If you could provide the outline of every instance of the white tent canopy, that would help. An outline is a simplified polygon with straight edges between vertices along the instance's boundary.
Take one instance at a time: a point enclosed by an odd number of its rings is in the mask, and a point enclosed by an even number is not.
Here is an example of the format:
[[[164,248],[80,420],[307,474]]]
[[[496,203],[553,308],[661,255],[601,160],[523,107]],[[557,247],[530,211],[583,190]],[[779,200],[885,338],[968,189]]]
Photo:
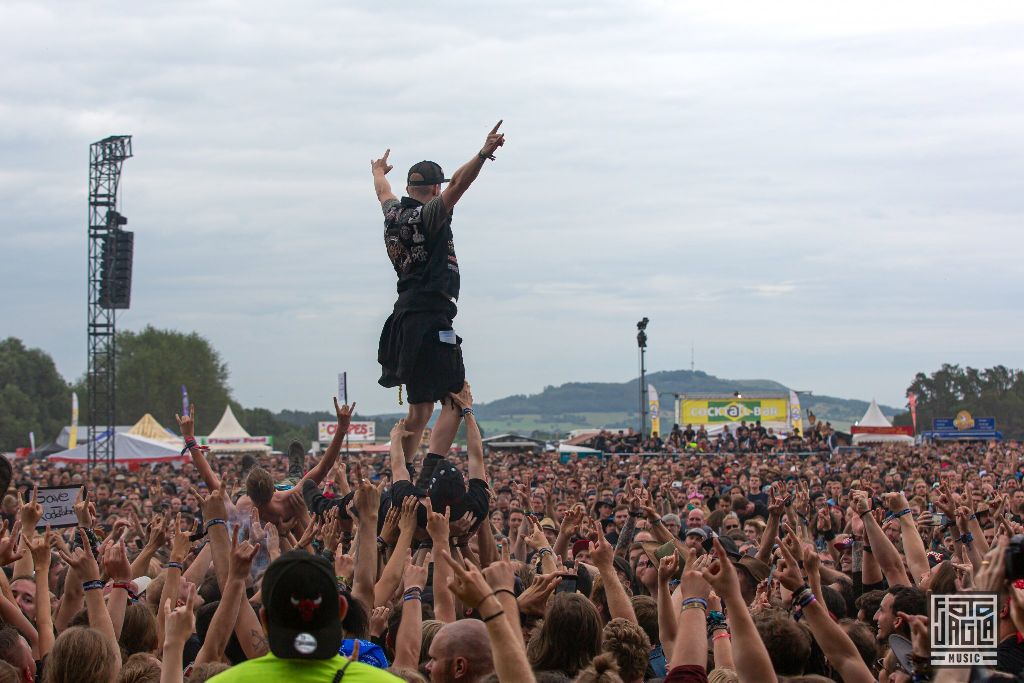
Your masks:
[[[905,434],[897,433],[889,433],[869,432],[867,433],[854,433],[852,439],[854,445],[865,443],[895,443],[914,444],[914,438]],[[892,424],[884,415],[878,406],[877,401],[873,399],[863,418],[859,421],[855,427],[862,427],[880,429],[892,428]]]
[[[884,415],[881,411],[875,399],[873,399],[863,418],[856,425],[866,427],[892,427],[891,423]]]
[[[114,456],[116,464],[139,464],[170,463],[179,464],[188,460],[189,455],[182,456],[183,441],[176,443],[165,440],[158,440],[124,432],[117,432],[114,436]],[[88,460],[88,443],[82,443],[75,448],[50,455],[47,460],[60,466],[71,463],[85,464]],[[108,439],[110,435],[101,435],[99,439]]]
[[[227,405],[220,421],[213,431],[203,439],[204,444],[208,446],[211,453],[217,454],[240,453],[252,453],[269,454],[272,450],[267,441],[267,437],[252,437],[240,424],[232,411],[231,406]]]
[[[598,455],[602,453],[602,451],[580,445],[560,444],[557,451],[561,454],[570,454],[574,453],[582,455]]]

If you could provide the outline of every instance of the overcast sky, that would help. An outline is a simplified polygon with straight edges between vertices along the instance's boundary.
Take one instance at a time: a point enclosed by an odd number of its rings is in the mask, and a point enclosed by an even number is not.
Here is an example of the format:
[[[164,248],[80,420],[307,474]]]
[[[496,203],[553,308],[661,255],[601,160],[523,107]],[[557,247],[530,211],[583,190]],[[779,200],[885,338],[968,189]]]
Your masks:
[[[502,117],[508,142],[463,199],[453,224],[463,278],[457,326],[477,398],[488,400],[571,381],[623,381],[637,375],[635,321],[650,317],[649,370],[689,368],[692,341],[698,369],[726,378],[770,378],[802,390],[900,404],[914,373],[943,363],[1024,366],[1021,259],[1024,210],[1024,2],[793,2],[575,1],[382,3],[225,1],[173,2],[0,2],[0,245],[4,258],[3,332],[51,352],[66,378],[85,372],[85,289],[88,144],[111,134],[133,134],[136,157],[124,165],[122,210],[136,234],[132,308],[119,317],[120,328],[162,327],[203,333],[228,362],[236,398],[249,407],[327,409],[338,371],[346,370],[361,412],[398,412],[396,392],[376,386],[378,333],[394,301],[394,275],[383,248],[381,215],[372,190],[368,161],[390,146],[397,191],[410,164],[432,158],[450,172],[477,152],[489,128]]]

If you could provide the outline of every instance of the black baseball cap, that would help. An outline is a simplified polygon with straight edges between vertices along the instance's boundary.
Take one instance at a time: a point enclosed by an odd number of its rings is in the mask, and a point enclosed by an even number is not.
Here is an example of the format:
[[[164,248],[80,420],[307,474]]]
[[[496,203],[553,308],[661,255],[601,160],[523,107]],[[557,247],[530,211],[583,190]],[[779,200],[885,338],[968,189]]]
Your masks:
[[[329,659],[337,654],[344,635],[339,607],[337,583],[333,569],[326,559],[301,550],[294,550],[283,554],[268,566],[262,582],[262,596],[266,617],[270,650],[277,657],[287,659]]]
[[[425,160],[415,164],[409,169],[407,177],[407,184],[410,186],[430,186],[450,182],[450,180],[445,178],[443,171],[440,165],[434,162]],[[416,179],[412,178],[415,174],[419,177]]]

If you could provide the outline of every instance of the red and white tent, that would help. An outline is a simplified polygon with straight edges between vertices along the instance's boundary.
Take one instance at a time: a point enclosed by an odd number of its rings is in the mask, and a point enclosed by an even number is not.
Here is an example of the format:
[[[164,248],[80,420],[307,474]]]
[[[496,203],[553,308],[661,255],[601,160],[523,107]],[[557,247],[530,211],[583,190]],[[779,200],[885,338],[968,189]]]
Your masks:
[[[864,416],[858,423],[851,428],[852,440],[854,445],[865,443],[897,443],[914,444],[913,427],[894,427],[877,406],[877,402],[873,399],[871,404]]]

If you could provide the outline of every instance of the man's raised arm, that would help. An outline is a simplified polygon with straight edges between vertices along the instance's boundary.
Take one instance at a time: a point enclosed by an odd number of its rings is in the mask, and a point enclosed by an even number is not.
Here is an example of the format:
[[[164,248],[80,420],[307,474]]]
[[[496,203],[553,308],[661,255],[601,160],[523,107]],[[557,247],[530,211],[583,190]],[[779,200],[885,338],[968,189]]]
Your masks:
[[[479,153],[459,168],[453,175],[450,183],[440,196],[449,214],[465,192],[477,177],[485,161],[489,159],[493,160],[496,149],[504,145],[504,134],[497,132],[503,121],[499,121],[488,135]]]
[[[382,158],[371,161],[371,170],[374,182],[374,188],[378,199],[382,205],[389,201],[397,199],[392,190],[390,184],[386,178],[386,174],[392,170],[393,166],[388,164],[388,157],[391,149],[387,149]]]
[[[194,465],[210,491],[220,488],[220,482],[202,452],[195,440],[195,404],[190,404],[189,409],[189,414],[185,416],[175,415],[183,438],[188,449]]]
[[[473,411],[473,398],[470,385],[465,381],[462,390],[457,394],[453,393],[448,395],[459,407],[466,422],[469,475],[470,479],[479,479],[487,481],[486,467],[484,462],[482,436]]]
[[[336,464],[342,444],[346,436],[356,405],[354,401],[350,407],[347,403],[340,406],[335,396],[334,403],[338,421],[337,430],[334,435],[331,442],[320,461],[304,475],[303,479],[312,479],[318,486]],[[301,490],[301,486],[297,487]]]

